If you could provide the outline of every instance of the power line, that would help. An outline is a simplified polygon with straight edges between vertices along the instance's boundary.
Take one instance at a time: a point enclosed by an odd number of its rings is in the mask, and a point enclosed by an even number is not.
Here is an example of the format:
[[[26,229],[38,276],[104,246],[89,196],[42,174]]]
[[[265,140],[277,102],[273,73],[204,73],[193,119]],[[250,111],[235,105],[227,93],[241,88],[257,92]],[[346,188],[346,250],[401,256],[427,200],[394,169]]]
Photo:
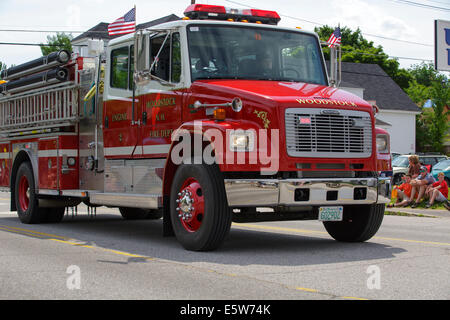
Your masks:
[[[26,32],[33,33],[83,33],[88,32],[86,33],[93,32],[95,31],[74,31],[52,30],[38,30],[20,29],[0,29],[0,32],[21,32],[28,33]],[[100,33],[98,32],[97,32],[95,33]]]
[[[369,34],[364,32],[360,32],[364,35],[382,39],[400,42],[412,44],[425,46],[429,47],[433,47],[433,45],[432,44],[428,44],[416,42],[405,40],[387,37],[374,34]],[[325,26],[325,24],[295,17],[290,16],[282,14],[279,15],[281,16],[296,20],[306,22],[320,26]],[[234,1],[228,0],[224,0],[224,1],[243,6],[255,9],[254,7]]]
[[[430,5],[424,4],[406,0],[389,0],[387,1],[395,2],[399,4],[403,4],[418,7],[428,9],[444,11],[449,11],[450,13],[450,8],[447,8]]]
[[[54,44],[46,44],[28,43],[20,43],[4,42],[0,42],[0,45],[4,45],[21,46],[38,46],[49,47],[53,46],[55,47],[59,47],[62,45]],[[88,46],[86,45],[76,45],[79,46]]]
[[[388,58],[401,59],[411,60],[422,61],[427,61],[431,62],[434,60],[426,59],[415,58],[409,57],[391,56],[386,54],[386,55]],[[355,51],[357,50],[351,51],[342,50],[343,53],[354,53],[358,55],[364,55],[377,56],[381,56],[381,55],[369,53],[361,52]]]

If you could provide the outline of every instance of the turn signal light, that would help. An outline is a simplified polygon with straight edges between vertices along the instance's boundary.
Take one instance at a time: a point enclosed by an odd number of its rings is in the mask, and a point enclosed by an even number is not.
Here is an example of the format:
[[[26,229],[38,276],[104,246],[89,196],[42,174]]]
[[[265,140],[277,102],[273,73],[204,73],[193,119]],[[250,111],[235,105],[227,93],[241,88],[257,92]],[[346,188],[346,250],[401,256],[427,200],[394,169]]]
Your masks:
[[[215,120],[225,120],[226,116],[226,110],[223,108],[218,108],[213,111],[213,116]]]

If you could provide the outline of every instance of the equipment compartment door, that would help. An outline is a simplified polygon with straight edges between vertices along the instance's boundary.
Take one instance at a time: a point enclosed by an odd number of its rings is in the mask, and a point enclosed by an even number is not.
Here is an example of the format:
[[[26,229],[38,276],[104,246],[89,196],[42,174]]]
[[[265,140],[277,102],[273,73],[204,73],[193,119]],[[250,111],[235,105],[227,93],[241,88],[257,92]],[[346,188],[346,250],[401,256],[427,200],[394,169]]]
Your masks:
[[[59,167],[58,154],[58,137],[53,137],[49,138],[43,138],[39,139],[38,148],[38,155],[39,177],[39,189],[48,189],[57,190],[59,185],[58,176]]]

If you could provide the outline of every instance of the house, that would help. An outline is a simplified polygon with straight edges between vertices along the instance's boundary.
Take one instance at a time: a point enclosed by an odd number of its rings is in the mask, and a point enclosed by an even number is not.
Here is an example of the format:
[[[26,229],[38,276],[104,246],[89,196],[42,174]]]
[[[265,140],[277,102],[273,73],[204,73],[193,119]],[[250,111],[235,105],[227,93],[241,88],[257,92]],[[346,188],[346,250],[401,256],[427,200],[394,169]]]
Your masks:
[[[74,53],[78,53],[83,56],[88,56],[87,45],[89,40],[93,39],[100,40],[104,40],[105,48],[110,40],[121,36],[122,35],[109,36],[108,31],[108,27],[109,23],[101,22],[87,31],[76,37],[71,41],[73,50]],[[148,28],[153,26],[167,22],[175,21],[181,19],[177,16],[173,14],[148,22],[141,24],[135,26],[137,30]]]
[[[420,109],[409,97],[384,71],[379,65],[373,64],[342,62],[341,70],[342,80],[340,86],[341,89],[348,91],[379,107],[379,111],[376,121],[376,126],[384,129],[389,132],[391,140],[391,151],[399,153],[415,153],[415,144],[416,132],[415,121],[416,115],[421,113]]]

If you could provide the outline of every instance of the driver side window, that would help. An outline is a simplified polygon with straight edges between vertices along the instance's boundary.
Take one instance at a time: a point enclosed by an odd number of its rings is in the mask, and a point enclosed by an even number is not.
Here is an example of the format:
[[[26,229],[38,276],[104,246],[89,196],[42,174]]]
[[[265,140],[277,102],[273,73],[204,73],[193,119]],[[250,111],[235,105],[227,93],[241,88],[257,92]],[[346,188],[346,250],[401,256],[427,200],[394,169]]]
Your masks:
[[[150,46],[150,65],[155,64],[151,72],[151,74],[163,80],[176,83],[180,81],[181,71],[181,59],[180,40],[179,33],[174,33],[166,39],[166,35],[155,37],[151,39]]]

